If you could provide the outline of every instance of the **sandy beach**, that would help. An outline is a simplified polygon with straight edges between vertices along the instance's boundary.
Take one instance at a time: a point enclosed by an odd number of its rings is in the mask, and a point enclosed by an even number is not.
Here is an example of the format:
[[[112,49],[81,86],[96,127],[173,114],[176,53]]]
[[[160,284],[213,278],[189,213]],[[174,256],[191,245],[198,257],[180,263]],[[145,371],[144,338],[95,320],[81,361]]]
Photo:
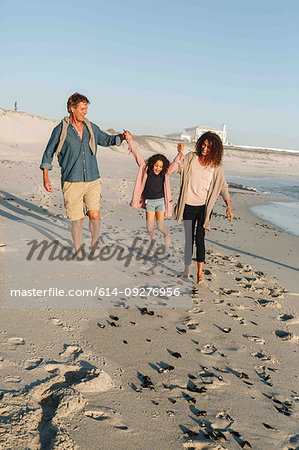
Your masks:
[[[143,449],[260,449],[294,450],[299,448],[299,303],[298,268],[299,238],[255,216],[248,207],[284,200],[258,191],[230,187],[231,201],[235,217],[231,225],[226,218],[224,201],[218,199],[206,239],[207,254],[204,284],[194,285],[193,279],[181,280],[176,277],[183,268],[184,235],[183,226],[172,219],[166,221],[172,243],[169,251],[155,257],[147,240],[144,212],[129,207],[137,167],[124,142],[120,148],[99,148],[98,159],[102,180],[101,231],[100,248],[118,246],[121,251],[109,259],[103,251],[101,259],[76,262],[49,258],[50,251],[39,261],[37,251],[28,259],[32,241],[58,241],[56,255],[70,247],[70,227],[65,215],[60,185],[60,171],[56,160],[50,177],[54,191],[52,195],[44,190],[39,165],[44,146],[55,123],[23,113],[5,113],[0,117],[1,199],[0,243],[1,285],[0,351],[0,440],[2,449]],[[271,152],[252,152],[226,149],[224,163],[225,175],[298,177],[298,154]],[[170,160],[176,156],[176,142],[157,137],[135,136],[135,141],[144,159],[154,152],[164,153]],[[174,203],[178,196],[179,176],[174,174],[170,179]],[[88,225],[85,219],[84,242],[89,245]],[[22,290],[41,291],[38,295],[22,295]],[[70,294],[58,296],[56,288]],[[90,290],[95,295],[85,295],[83,290]],[[19,295],[12,295],[11,290],[20,290]],[[187,144],[185,154],[193,148]],[[163,243],[157,234],[158,245]],[[132,249],[137,238],[138,247]]]

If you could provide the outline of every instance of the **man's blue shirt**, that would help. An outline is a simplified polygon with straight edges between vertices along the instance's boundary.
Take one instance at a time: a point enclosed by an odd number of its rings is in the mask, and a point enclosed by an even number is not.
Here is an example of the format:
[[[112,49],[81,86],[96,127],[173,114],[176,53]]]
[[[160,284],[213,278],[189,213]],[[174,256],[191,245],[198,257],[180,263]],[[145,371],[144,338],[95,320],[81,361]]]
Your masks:
[[[88,182],[96,180],[100,177],[96,158],[97,150],[97,145],[106,147],[121,144],[121,134],[112,136],[105,133],[95,124],[90,123],[93,131],[96,145],[96,151],[94,156],[89,146],[90,135],[87,127],[84,123],[83,136],[82,141],[77,131],[70,122],[67,131],[67,135],[61,150],[58,156],[58,161],[61,168],[61,182],[69,181],[70,182]],[[62,127],[60,122],[53,130],[43,156],[40,168],[51,170],[53,158],[59,143]]]

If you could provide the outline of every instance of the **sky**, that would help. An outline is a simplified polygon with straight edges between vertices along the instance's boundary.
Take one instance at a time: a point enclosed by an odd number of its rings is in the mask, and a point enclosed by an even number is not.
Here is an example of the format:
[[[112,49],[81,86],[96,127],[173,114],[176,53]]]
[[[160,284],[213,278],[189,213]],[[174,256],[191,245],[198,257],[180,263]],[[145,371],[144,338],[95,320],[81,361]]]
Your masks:
[[[51,119],[59,120],[65,115],[67,98],[76,91],[85,94],[90,100],[88,118],[104,129],[113,128],[117,130],[128,129],[135,134],[148,134],[160,136],[199,124],[219,128],[226,123],[229,142],[237,144],[299,149],[299,2],[295,0],[158,0],[147,2],[133,0],[96,1],[60,0],[2,0],[0,23],[0,108],[13,109],[16,100],[19,110]]]

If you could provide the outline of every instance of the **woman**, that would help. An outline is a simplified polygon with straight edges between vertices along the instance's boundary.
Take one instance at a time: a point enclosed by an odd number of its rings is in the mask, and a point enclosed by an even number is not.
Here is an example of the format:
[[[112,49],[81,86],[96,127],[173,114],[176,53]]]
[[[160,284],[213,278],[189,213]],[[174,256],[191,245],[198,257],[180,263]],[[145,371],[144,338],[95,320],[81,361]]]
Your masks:
[[[213,207],[220,193],[221,194],[227,206],[226,213],[227,217],[232,221],[233,217],[229,195],[223,169],[221,164],[223,155],[223,145],[221,139],[217,134],[210,132],[206,132],[197,140],[195,152],[191,152],[187,154],[180,169],[181,177],[179,199],[174,211],[174,217],[180,222],[183,218],[185,233],[185,269],[181,276],[183,278],[189,278],[193,249],[194,236],[196,245],[197,275],[197,284],[202,281],[205,256],[205,246],[204,241],[205,231],[210,231],[210,218]]]

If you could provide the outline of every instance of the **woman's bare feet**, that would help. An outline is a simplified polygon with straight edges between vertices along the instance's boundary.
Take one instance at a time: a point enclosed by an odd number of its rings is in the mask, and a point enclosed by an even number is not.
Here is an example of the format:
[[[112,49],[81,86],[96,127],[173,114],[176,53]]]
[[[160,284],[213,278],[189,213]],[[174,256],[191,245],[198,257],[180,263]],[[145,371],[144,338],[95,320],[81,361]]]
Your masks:
[[[188,265],[185,265],[185,269],[184,272],[178,277],[181,279],[185,278],[189,278],[190,274],[190,267],[192,266]]]

